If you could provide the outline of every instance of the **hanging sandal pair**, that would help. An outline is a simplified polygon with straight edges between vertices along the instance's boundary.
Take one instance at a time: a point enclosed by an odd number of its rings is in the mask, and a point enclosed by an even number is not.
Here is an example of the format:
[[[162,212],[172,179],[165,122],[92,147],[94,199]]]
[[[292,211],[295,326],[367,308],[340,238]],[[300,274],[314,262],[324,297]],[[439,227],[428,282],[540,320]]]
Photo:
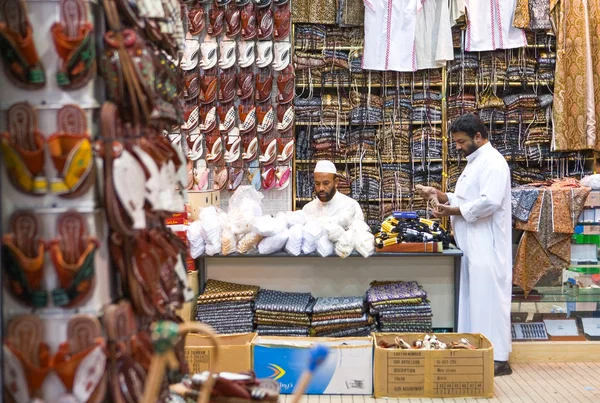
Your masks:
[[[2,238],[3,262],[11,294],[23,304],[37,308],[47,306],[48,295],[42,287],[44,275],[45,251],[49,250],[52,261],[61,287],[52,291],[53,305],[61,307],[75,307],[91,294],[95,279],[94,260],[99,244],[97,239],[89,235],[86,218],[73,210],[62,214],[57,221],[57,239],[46,244],[40,237],[41,225],[32,211],[16,211],[11,218],[11,231]]]
[[[35,111],[28,103],[19,103],[12,106],[7,112],[8,131],[2,134],[1,147],[6,166],[12,183],[16,188],[22,192],[34,195],[43,195],[49,192],[67,198],[76,198],[82,196],[91,188],[95,181],[95,173],[92,148],[87,129],[87,117],[82,109],[74,105],[65,105],[58,113],[58,132],[53,134],[46,140],[37,128],[37,116]],[[49,182],[45,176],[44,164],[47,146],[51,159],[58,176]]]
[[[282,190],[288,187],[291,176],[291,168],[288,166],[267,166],[262,169],[261,177],[262,175],[262,185],[264,190],[270,190],[274,188],[278,190]]]
[[[39,317],[32,315],[17,316],[9,322],[3,350],[4,354],[4,395],[10,403],[29,402],[36,398],[42,398],[41,387],[47,375],[52,371],[59,377],[68,392],[57,401],[73,401],[89,403],[99,403],[104,401],[107,389],[105,368],[107,360],[104,340],[100,323],[96,317],[79,313],[71,318],[67,326],[67,341],[60,345],[56,354],[51,357],[48,345],[44,341],[44,325]]]

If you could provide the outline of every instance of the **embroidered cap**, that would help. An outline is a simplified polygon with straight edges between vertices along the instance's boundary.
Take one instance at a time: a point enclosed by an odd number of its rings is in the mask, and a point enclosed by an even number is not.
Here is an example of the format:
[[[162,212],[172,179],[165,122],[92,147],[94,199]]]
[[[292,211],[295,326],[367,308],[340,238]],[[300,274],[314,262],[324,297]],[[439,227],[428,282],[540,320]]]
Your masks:
[[[328,160],[321,160],[317,162],[317,163],[314,170],[314,173],[330,173],[336,175],[337,173],[336,167],[335,167],[334,163]]]

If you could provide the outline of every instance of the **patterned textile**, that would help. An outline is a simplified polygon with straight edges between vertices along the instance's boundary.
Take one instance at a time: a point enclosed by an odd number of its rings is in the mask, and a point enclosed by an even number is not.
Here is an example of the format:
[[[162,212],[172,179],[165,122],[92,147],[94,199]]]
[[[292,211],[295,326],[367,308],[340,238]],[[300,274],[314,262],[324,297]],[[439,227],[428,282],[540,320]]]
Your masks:
[[[550,14],[550,0],[517,0],[517,5],[516,3],[513,25],[518,28],[536,30],[548,30],[552,29],[552,24]]]
[[[351,328],[320,333],[318,337],[362,337],[369,336],[371,332],[375,331],[377,327],[370,325],[355,328]]]
[[[539,195],[539,189],[513,189],[511,193],[512,215],[520,221],[527,222],[531,213],[531,211],[537,200]]]
[[[289,312],[293,313],[305,313],[312,297],[310,293],[302,293],[284,292],[264,289],[260,291],[256,300],[256,311],[263,311]]]
[[[258,295],[255,306],[256,308],[256,315],[257,333],[264,335],[288,335],[307,336],[310,323],[310,315],[314,307],[315,302],[310,293],[301,293],[285,292],[270,290],[261,290]]]
[[[525,231],[519,245],[513,271],[513,283],[521,287],[527,296],[540,279],[547,274],[552,273],[559,277],[560,271],[570,263],[570,238],[577,220],[582,211],[590,189],[585,187],[573,188],[573,180],[566,180],[554,183],[551,187],[540,188],[539,195],[531,211],[527,222],[517,221],[516,228]]]
[[[313,314],[325,313],[330,312],[351,310],[355,310],[359,309],[362,311],[364,308],[365,302],[363,297],[322,297],[317,299],[313,310]]]
[[[199,302],[209,300],[227,298],[248,297],[255,298],[261,287],[231,283],[210,279],[206,282],[205,292],[197,298]]]

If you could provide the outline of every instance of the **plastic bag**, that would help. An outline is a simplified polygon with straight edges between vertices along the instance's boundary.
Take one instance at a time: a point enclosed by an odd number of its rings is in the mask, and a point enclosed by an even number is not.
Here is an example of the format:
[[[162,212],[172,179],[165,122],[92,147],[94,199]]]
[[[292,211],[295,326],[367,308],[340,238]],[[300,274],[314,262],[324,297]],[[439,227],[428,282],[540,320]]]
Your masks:
[[[276,215],[275,219],[286,229],[287,229],[289,225],[288,222],[287,217],[285,212],[280,212]]]
[[[338,256],[342,258],[346,258],[353,252],[354,248],[354,241],[355,231],[349,230],[343,234],[335,245],[335,251]]]
[[[363,221],[361,220],[354,220],[351,224],[349,229],[351,229],[357,232],[366,232],[370,233],[371,231],[370,227]]]
[[[282,222],[271,216],[266,215],[264,216],[255,218],[253,225],[253,232],[254,232],[264,237],[272,236],[286,229],[286,223]]]
[[[336,213],[336,214],[333,218],[335,223],[336,221],[338,225],[339,225],[345,230],[347,230],[351,224],[354,219],[354,210],[349,208],[340,211]]]
[[[289,226],[290,227],[294,226],[298,224],[304,225],[306,223],[307,219],[306,213],[302,210],[298,210],[296,211],[288,211],[286,214],[287,221]]]
[[[229,199],[228,210],[230,212],[237,210],[247,213],[255,217],[263,216],[262,205],[262,200],[265,196],[256,190],[253,186],[240,186]]]
[[[595,175],[590,175],[585,177],[580,181],[581,185],[588,187],[595,190],[600,189],[600,174],[593,174]]]
[[[257,247],[259,243],[263,238],[263,237],[253,232],[246,234],[238,241],[237,248],[237,252],[241,254],[247,254],[253,252]]]
[[[338,241],[340,237],[344,234],[345,231],[339,224],[330,222],[325,226],[325,230],[327,231],[329,238],[330,241],[334,243]]]
[[[305,254],[310,254],[315,252],[318,240],[321,235],[322,231],[322,227],[317,221],[313,219],[309,219],[306,223],[303,228],[303,241],[302,252]]]
[[[303,237],[303,225],[297,224],[290,228],[288,232],[289,236],[285,246],[285,249],[287,253],[293,256],[298,256],[302,253]]]
[[[335,250],[334,244],[329,240],[329,236],[325,233],[320,236],[317,242],[317,247],[316,249],[318,254],[322,257],[326,257],[331,256],[334,252],[334,248]]]
[[[221,252],[221,220],[218,211],[212,206],[202,210],[200,214],[201,232],[206,245],[205,253],[210,256],[212,256]]]
[[[374,237],[370,232],[364,231],[356,231],[354,238],[354,246],[357,252],[361,254],[365,258],[369,257],[374,254],[375,250]]]
[[[282,250],[285,246],[289,236],[289,232],[287,229],[277,234],[269,237],[264,238],[258,245],[258,250],[261,255],[266,255],[278,252]]]
[[[205,253],[205,242],[202,233],[201,223],[198,220],[191,223],[188,227],[186,234],[190,248],[190,253],[192,258],[194,259],[200,256]]]
[[[234,234],[230,230],[226,230],[222,232],[221,240],[222,248],[221,254],[226,256],[236,252],[237,246],[237,240]]]

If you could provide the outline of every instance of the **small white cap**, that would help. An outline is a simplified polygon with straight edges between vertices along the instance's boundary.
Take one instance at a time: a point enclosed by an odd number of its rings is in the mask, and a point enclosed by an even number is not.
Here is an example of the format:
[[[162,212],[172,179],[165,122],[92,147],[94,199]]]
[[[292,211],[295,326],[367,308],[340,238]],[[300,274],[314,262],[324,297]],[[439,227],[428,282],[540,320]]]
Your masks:
[[[335,166],[334,163],[328,160],[321,160],[317,162],[317,163],[314,170],[314,173],[324,173],[337,174],[337,171]]]

